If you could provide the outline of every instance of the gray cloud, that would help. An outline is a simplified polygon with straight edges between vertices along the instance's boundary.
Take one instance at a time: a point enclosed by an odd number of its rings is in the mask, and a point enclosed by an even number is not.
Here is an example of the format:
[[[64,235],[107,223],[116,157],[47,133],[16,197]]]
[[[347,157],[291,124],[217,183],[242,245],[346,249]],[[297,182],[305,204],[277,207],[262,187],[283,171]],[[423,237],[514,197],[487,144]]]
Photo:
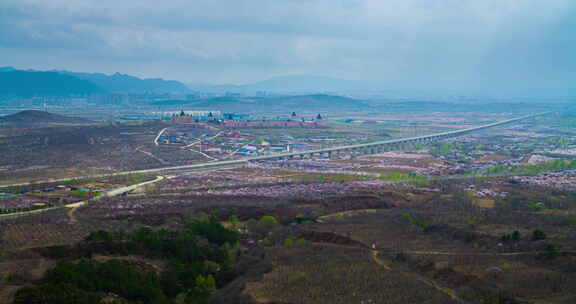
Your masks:
[[[520,87],[549,86],[569,86],[576,75],[575,62],[576,45],[571,38],[576,28],[573,18],[576,6],[572,0],[361,0],[143,0],[3,0],[0,4],[0,64],[28,68],[53,68],[85,71],[120,72],[152,77],[158,76],[186,81],[217,82],[248,82],[272,76],[290,74],[312,74],[346,78],[377,81],[390,86],[415,87],[448,87],[453,86],[486,87],[501,85]]]

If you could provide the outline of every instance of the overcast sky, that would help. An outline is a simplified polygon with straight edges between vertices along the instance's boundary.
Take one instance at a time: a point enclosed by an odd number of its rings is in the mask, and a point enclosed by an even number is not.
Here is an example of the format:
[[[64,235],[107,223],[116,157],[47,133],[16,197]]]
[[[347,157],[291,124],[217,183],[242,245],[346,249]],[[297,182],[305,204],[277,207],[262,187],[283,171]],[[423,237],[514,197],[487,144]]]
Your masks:
[[[572,0],[0,0],[0,65],[37,69],[63,69],[86,72],[125,73],[146,77],[158,77],[198,83],[247,83],[275,76],[302,74],[375,81],[389,87],[418,88],[442,88],[503,86],[548,88],[553,87],[575,87],[576,73],[576,1]]]

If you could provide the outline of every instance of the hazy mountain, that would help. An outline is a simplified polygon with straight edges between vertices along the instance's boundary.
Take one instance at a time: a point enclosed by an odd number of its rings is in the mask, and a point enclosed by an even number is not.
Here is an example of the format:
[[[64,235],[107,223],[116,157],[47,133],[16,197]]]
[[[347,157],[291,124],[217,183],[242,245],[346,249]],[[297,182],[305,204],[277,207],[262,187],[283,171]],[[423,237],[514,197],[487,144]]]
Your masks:
[[[76,94],[99,93],[104,91],[103,89],[91,82],[86,80],[80,79],[76,77],[55,72],[47,72],[27,71],[11,70],[8,68],[3,68],[0,72],[0,95],[13,95],[27,97],[38,95],[47,95],[60,96]]]
[[[0,67],[0,72],[8,72],[15,71],[17,70],[11,67],[7,66],[5,67]]]
[[[340,79],[322,76],[297,75],[287,76],[275,77],[265,80],[249,84],[239,85],[226,84],[218,85],[194,84],[189,84],[189,87],[194,90],[208,92],[235,92],[249,94],[253,94],[260,91],[265,91],[271,93],[316,93],[339,92],[344,92],[360,90],[373,89],[376,85],[366,82]]]
[[[303,109],[316,109],[320,110],[325,109],[345,109],[362,108],[367,107],[367,104],[362,101],[356,99],[340,96],[321,94],[314,94],[312,95],[289,96],[281,97],[276,97],[263,99],[262,104],[271,105],[280,105],[284,107],[291,108],[293,107]]]
[[[576,96],[576,88],[553,88],[509,89],[490,87],[484,89],[448,88],[406,88],[404,84],[396,88],[391,85],[368,81],[348,80],[321,76],[299,75],[275,77],[265,80],[242,85],[226,84],[215,85],[203,84],[191,84],[187,85],[193,90],[202,92],[223,93],[228,92],[241,93],[247,95],[255,95],[259,92],[265,92],[272,95],[283,94],[315,94],[320,93],[334,95],[343,94],[363,99],[413,99],[420,100],[427,99],[469,103],[474,100],[482,103],[488,100],[497,100],[514,98],[524,101],[547,100],[547,102],[564,102],[568,99],[573,100]]]
[[[249,91],[244,86],[231,84],[208,84],[190,83],[186,83],[187,87],[192,90],[199,92],[216,93],[235,92],[242,93],[246,93]],[[255,92],[250,91],[251,94]]]
[[[347,80],[321,76],[297,75],[293,76],[289,76],[275,77],[248,85],[246,86],[254,90],[258,90],[282,92],[292,92],[301,91],[318,92],[337,91],[361,89],[365,89],[370,87],[370,84],[359,81]]]
[[[47,72],[30,70],[25,71],[21,70],[17,70],[11,67],[0,67],[0,94],[32,96],[33,95],[62,95],[105,92],[114,93],[186,93],[190,92],[187,86],[182,83],[177,81],[159,79],[143,79],[129,75],[120,74],[118,73],[110,75],[99,73],[78,73],[66,71],[51,71]]]
[[[189,88],[181,82],[170,80],[166,80],[157,78],[153,79],[142,79],[134,76],[117,73],[110,75],[99,73],[76,73],[63,71],[65,73],[86,80],[88,80],[97,85],[112,93],[143,93],[147,92],[154,93],[186,93],[190,92]]]

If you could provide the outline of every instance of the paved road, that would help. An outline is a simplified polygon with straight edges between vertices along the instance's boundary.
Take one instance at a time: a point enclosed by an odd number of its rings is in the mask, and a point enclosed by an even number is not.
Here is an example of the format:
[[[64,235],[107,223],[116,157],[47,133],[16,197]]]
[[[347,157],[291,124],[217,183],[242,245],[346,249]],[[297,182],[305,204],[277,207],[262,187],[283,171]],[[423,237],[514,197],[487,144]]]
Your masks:
[[[159,132],[155,138],[154,140],[154,144],[157,146],[159,145],[158,141],[160,137],[168,128],[165,128],[160,131]]]

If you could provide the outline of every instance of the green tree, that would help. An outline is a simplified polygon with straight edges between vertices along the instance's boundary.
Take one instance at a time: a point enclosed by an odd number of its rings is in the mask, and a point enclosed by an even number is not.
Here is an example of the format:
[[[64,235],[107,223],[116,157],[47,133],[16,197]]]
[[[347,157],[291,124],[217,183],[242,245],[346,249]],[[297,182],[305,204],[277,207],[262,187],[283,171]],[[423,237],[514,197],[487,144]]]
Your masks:
[[[234,215],[230,215],[232,216],[229,216],[228,221],[233,229],[238,229],[238,225],[240,221],[239,220],[238,216]]]
[[[546,244],[545,250],[544,257],[548,259],[554,259],[561,255],[559,248],[556,246],[552,244],[548,244],[547,246]]]
[[[259,224],[269,226],[274,226],[278,224],[278,222],[276,218],[272,216],[262,216],[259,221]]]
[[[75,190],[70,193],[74,196],[75,196],[83,198],[88,198],[90,196],[88,191],[79,190]]]
[[[71,284],[42,284],[44,285],[24,287],[18,290],[12,303],[17,304],[76,304],[80,303],[85,304],[100,304],[101,297],[94,293],[84,291]]]
[[[541,230],[539,229],[537,229],[533,231],[532,236],[532,240],[535,241],[539,240],[543,240],[547,238],[546,234]]]
[[[465,190],[463,194],[463,197],[466,202],[470,203],[474,201],[475,197],[475,192],[472,190]]]
[[[223,245],[225,243],[233,244],[239,241],[240,234],[236,231],[227,229],[214,218],[213,217],[207,220],[194,220],[186,222],[185,226],[187,230],[193,233],[204,237],[211,242],[219,245]]]
[[[129,176],[128,183],[130,185],[135,185],[141,183],[145,181],[146,177],[144,173],[135,173]]]
[[[294,240],[291,238],[289,237],[285,239],[284,244],[285,247],[292,247],[294,244]]]

